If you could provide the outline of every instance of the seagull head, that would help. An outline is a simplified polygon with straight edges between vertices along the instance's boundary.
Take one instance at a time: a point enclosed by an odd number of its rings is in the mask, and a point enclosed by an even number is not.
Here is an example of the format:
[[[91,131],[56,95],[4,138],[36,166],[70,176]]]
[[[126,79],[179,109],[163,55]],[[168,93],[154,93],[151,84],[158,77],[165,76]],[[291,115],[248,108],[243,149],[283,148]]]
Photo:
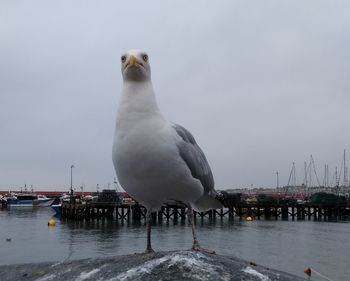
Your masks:
[[[141,50],[130,50],[121,56],[121,68],[124,81],[141,81],[150,80],[151,76],[151,71],[149,61],[149,57],[147,53]]]

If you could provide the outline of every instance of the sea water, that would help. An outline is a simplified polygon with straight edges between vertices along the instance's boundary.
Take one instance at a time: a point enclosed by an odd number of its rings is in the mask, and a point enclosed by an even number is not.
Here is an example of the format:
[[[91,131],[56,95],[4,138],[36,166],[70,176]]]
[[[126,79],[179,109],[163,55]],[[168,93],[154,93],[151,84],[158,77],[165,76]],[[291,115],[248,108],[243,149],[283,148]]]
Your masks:
[[[222,219],[210,220],[197,218],[198,237],[202,246],[214,250],[219,254],[236,256],[261,265],[305,277],[303,270],[308,267],[312,268],[333,280],[350,280],[350,223],[346,221],[333,222],[300,220],[291,221],[269,220],[264,219],[251,221]],[[0,265],[49,261],[60,261],[84,258],[130,254],[144,251],[146,240],[146,229],[144,221],[136,223],[118,222],[114,220],[68,221],[54,217],[54,212],[49,208],[13,208],[0,211]],[[176,223],[170,219],[168,223],[164,218],[163,223],[154,224],[152,228],[152,241],[154,250],[159,251],[190,249],[192,241],[191,229],[188,223],[180,220]],[[57,221],[56,227],[48,227],[47,222],[53,218]],[[313,273],[312,280],[323,280]]]

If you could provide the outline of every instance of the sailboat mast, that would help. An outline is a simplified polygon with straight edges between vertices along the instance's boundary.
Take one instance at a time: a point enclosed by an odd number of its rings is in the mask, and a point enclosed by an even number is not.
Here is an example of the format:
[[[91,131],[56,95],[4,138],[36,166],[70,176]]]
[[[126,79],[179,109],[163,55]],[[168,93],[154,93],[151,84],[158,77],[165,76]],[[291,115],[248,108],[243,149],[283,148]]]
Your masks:
[[[307,189],[308,185],[307,172],[307,164],[305,160],[304,162],[304,166],[305,180],[305,186]]]
[[[340,185],[339,184],[338,178],[337,165],[335,168],[335,174],[336,186]]]
[[[295,162],[293,162],[293,179],[294,191],[296,188],[296,177],[295,166]]]
[[[311,189],[312,183],[312,173],[311,171],[312,167],[311,169],[312,164],[311,160],[312,162],[312,155],[310,155],[309,171],[309,185]]]
[[[346,163],[346,151],[344,148],[344,157],[343,155],[344,159],[343,158],[344,166],[344,185],[345,187],[347,182],[347,178]]]

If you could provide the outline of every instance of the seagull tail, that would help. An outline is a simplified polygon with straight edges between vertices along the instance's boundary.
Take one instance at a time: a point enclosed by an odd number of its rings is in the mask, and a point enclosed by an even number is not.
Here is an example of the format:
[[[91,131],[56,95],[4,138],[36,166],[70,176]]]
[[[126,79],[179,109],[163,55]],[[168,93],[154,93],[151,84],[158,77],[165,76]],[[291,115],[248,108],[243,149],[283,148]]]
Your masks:
[[[195,211],[199,212],[206,211],[210,209],[220,209],[223,207],[222,203],[215,198],[206,193],[205,193],[195,202],[191,203],[192,206]]]

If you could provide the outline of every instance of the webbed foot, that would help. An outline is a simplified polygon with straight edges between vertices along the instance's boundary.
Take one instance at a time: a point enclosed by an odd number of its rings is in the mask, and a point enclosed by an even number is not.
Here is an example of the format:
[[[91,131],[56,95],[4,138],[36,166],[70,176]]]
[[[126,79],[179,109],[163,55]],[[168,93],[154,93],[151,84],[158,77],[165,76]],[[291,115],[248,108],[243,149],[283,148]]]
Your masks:
[[[191,249],[191,250],[200,252],[204,253],[215,254],[215,251],[210,250],[205,248],[200,247],[198,243],[194,243]]]
[[[156,252],[151,248],[151,247],[147,247],[144,253],[147,254],[152,254]]]

